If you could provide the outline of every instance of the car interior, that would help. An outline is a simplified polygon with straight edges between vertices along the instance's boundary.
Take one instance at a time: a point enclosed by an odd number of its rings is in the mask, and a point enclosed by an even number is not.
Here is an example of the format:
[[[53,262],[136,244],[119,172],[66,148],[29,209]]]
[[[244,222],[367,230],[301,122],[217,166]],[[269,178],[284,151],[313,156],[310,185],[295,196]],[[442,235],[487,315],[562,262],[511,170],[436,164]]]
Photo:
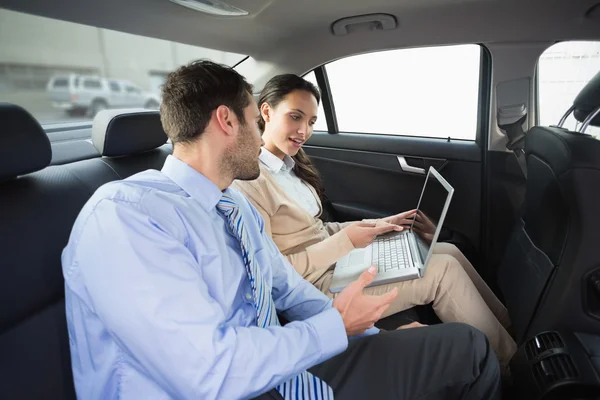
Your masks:
[[[304,148],[323,176],[327,198],[325,218],[336,222],[386,216],[416,207],[428,168],[433,165],[456,190],[439,240],[452,243],[463,251],[508,309],[519,348],[511,362],[512,384],[503,394],[506,399],[600,399],[600,143],[595,135],[600,125],[600,11],[599,0],[423,0],[419,2],[384,0],[345,0],[315,1],[255,0],[197,1],[200,5],[214,4],[231,13],[216,15],[166,0],[91,1],[59,0],[51,2],[0,0],[0,10],[67,22],[243,55],[233,67],[253,85],[256,94],[273,75],[292,72],[316,83],[322,92],[319,121]],[[76,399],[72,378],[60,257],[78,213],[94,191],[107,182],[123,179],[150,168],[159,170],[172,150],[156,110],[124,109],[100,111],[93,119],[67,123],[43,123],[26,104],[4,99],[0,83],[0,305],[0,399]],[[559,59],[551,49],[574,42],[595,44],[595,53],[571,57],[585,64],[587,79],[564,75],[561,82],[579,82],[576,90],[549,90],[559,81],[543,80],[543,60]],[[413,320],[429,324],[440,323],[430,306],[419,306],[380,321],[379,326],[389,330]],[[8,52],[10,40],[0,39],[0,62]],[[578,69],[558,66],[552,72],[563,75]],[[555,113],[546,118],[544,106],[557,103]],[[3,38],[11,34],[0,26]]]

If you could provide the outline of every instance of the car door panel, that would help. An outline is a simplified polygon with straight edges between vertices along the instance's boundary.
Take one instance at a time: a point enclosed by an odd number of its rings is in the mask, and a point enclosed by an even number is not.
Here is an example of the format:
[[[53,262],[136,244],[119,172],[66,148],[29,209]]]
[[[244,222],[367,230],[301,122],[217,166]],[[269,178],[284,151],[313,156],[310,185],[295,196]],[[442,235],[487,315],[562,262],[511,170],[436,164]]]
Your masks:
[[[377,218],[415,208],[420,197],[425,178],[424,174],[403,171],[397,156],[403,156],[410,166],[427,169],[431,166],[436,167],[455,189],[455,191],[444,226],[467,237],[474,247],[478,248],[480,244],[481,180],[480,147],[474,142],[404,137],[392,137],[379,135],[343,134],[331,134],[316,132],[304,148],[322,175],[328,198],[332,204],[338,219],[343,221],[358,220],[365,218]]]

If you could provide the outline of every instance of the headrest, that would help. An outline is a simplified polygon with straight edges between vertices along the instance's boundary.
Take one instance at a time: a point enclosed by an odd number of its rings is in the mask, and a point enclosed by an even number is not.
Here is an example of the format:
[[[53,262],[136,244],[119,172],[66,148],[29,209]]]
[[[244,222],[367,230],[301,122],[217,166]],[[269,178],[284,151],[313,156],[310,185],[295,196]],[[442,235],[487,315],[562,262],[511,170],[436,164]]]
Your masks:
[[[600,72],[598,72],[580,92],[574,101],[574,109],[573,113],[575,118],[580,122],[583,122],[590,113],[600,107]],[[600,126],[600,114],[597,114],[595,118],[591,121],[591,125]]]
[[[168,138],[162,127],[159,111],[155,111],[139,109],[129,109],[125,110],[104,110],[99,112],[94,119],[92,131],[92,140],[95,147],[103,156],[114,157],[130,155],[151,150],[161,146],[166,143]]]
[[[44,130],[33,116],[20,106],[6,103],[0,103],[0,181],[9,179],[43,169],[51,163],[52,153],[50,142]]]

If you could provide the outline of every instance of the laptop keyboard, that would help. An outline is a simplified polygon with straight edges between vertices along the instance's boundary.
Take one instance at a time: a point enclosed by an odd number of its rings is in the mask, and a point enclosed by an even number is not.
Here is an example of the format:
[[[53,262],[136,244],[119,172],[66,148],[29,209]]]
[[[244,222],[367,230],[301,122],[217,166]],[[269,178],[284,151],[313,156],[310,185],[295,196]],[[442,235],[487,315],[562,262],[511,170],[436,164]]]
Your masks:
[[[389,237],[382,237],[374,241],[372,245],[372,264],[378,267],[378,273],[405,268],[409,268],[410,266],[408,250],[408,241],[406,233]]]

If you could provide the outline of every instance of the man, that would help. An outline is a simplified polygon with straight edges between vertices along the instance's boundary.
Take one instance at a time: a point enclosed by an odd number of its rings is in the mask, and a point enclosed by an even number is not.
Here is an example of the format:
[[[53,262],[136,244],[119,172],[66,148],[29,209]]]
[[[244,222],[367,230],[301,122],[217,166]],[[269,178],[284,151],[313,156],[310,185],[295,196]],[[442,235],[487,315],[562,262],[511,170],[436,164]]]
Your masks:
[[[385,399],[494,399],[499,393],[499,368],[484,335],[472,328],[458,324],[380,333],[372,326],[396,295],[394,291],[379,297],[364,296],[361,289],[372,281],[375,271],[368,270],[332,302],[295,272],[265,233],[260,215],[241,194],[228,188],[234,179],[254,179],[259,175],[258,158],[261,141],[257,124],[259,113],[249,84],[233,69],[202,60],[183,67],[169,75],[162,92],[161,120],[175,148],[161,171],[147,171],[100,188],[86,204],[77,219],[62,259],[66,286],[66,304],[75,386],[81,399],[230,399],[258,397],[265,399],[350,399],[370,397]],[[280,327],[277,314],[292,322]],[[374,235],[391,228],[372,227]]]

